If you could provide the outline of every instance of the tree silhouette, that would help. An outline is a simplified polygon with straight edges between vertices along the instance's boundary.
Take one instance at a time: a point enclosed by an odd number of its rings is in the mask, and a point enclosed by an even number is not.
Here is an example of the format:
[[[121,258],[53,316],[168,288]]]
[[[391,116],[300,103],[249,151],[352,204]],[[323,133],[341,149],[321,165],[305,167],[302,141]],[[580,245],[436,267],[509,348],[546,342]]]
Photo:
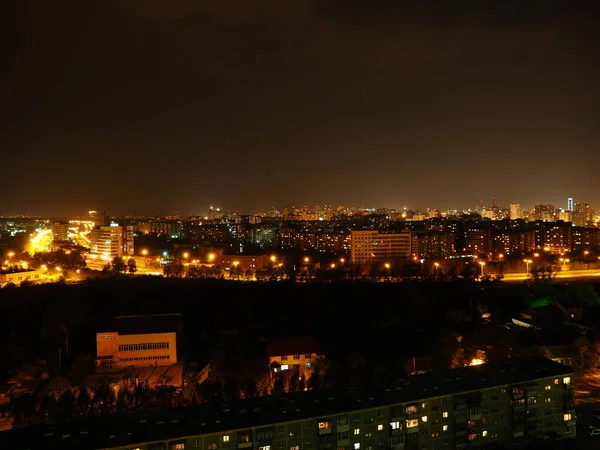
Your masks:
[[[112,263],[112,269],[114,273],[119,274],[125,272],[127,267],[122,257],[117,256],[113,258]]]
[[[130,274],[135,274],[133,273],[137,272],[137,264],[134,258],[130,258],[127,262],[127,268]]]

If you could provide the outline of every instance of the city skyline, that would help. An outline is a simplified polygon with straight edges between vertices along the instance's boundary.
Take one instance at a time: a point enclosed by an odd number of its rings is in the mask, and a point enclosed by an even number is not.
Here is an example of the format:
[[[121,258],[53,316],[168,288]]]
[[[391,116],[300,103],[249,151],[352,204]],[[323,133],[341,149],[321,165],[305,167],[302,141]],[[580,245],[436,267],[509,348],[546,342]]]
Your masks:
[[[594,204],[574,197],[566,197],[556,202],[548,201],[542,201],[530,204],[521,202],[517,200],[506,203],[498,199],[496,194],[492,193],[487,200],[482,199],[469,206],[462,207],[452,206],[441,208],[433,204],[429,206],[413,206],[410,202],[400,206],[386,205],[378,203],[365,205],[361,205],[354,202],[346,204],[323,203],[315,204],[300,203],[296,204],[287,203],[279,205],[271,205],[261,209],[245,210],[235,207],[235,205],[207,204],[189,211],[160,211],[137,213],[125,210],[116,212],[108,208],[101,208],[94,204],[96,210],[103,211],[110,217],[137,216],[204,216],[214,210],[216,212],[240,214],[264,214],[274,210],[279,212],[292,209],[307,209],[307,211],[314,211],[318,208],[325,209],[348,208],[358,211],[376,210],[380,209],[400,211],[404,210],[417,212],[436,211],[443,213],[456,211],[456,213],[489,211],[494,206],[500,210],[510,211],[510,205],[515,204],[519,205],[521,212],[532,212],[536,206],[552,206],[557,210],[570,211],[569,199],[573,201],[573,205],[578,204],[585,204],[594,212]],[[71,214],[60,214],[53,208],[49,209],[52,213],[47,214],[37,213],[26,213],[19,211],[0,211],[0,217],[16,217],[20,216],[39,217],[50,217],[54,218],[65,217],[81,218],[90,214],[92,210],[89,206],[86,210],[75,211]]]
[[[128,2],[77,3],[63,9],[42,3],[5,2],[3,12],[8,24],[5,42],[14,42],[7,54],[7,72],[3,85],[2,160],[4,188],[0,194],[0,213],[75,215],[91,206],[108,208],[110,214],[195,213],[217,203],[250,212],[284,204],[355,204],[396,207],[471,208],[495,190],[502,204],[563,204],[565,196],[600,205],[594,169],[600,161],[598,123],[600,41],[596,39],[597,7],[569,2],[465,2],[458,6],[436,1],[410,6],[396,1],[262,1],[259,5],[239,0],[209,3],[178,0],[166,2],[136,0]]]

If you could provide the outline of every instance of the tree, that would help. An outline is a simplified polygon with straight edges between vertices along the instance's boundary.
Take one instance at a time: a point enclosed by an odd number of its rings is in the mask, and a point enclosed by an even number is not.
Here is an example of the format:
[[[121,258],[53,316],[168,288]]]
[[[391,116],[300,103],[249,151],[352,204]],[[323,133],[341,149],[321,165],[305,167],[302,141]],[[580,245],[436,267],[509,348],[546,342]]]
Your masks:
[[[173,277],[180,278],[183,276],[184,272],[184,266],[180,263],[176,262],[173,262],[166,264],[163,269],[163,273],[165,277]]]
[[[130,258],[127,262],[127,268],[130,274],[135,274],[133,273],[137,272],[137,264],[134,258]]]
[[[113,258],[112,265],[112,269],[114,273],[119,274],[125,272],[127,266],[126,265],[122,257],[117,256]]]

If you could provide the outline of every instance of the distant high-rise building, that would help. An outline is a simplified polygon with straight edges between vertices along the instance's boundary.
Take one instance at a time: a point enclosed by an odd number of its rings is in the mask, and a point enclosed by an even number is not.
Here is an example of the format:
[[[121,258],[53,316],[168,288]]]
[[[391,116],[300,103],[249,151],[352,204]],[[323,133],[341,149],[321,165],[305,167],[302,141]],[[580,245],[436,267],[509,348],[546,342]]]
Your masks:
[[[109,262],[115,257],[134,256],[133,226],[123,226],[112,224],[113,225],[95,227],[90,233],[90,260],[103,261],[104,263]]]
[[[520,204],[518,203],[511,203],[510,205],[509,212],[509,216],[510,220],[516,220],[521,218],[521,211]]]
[[[574,212],[574,199],[572,198],[568,198],[568,200],[567,211]]]
[[[104,211],[89,210],[89,214],[90,220],[93,222],[95,227],[108,225],[106,222],[106,215]]]
[[[68,232],[69,226],[68,222],[64,222],[60,221],[62,222],[57,222],[52,225],[52,229],[53,239],[54,242],[63,242],[69,240],[68,236]]]
[[[588,203],[582,203],[578,202],[574,204],[573,219],[573,224],[577,226],[586,226],[587,222],[591,220],[592,216],[590,207]]]
[[[541,220],[545,222],[550,222],[555,220],[555,209],[553,205],[536,205],[534,208],[534,220]]]

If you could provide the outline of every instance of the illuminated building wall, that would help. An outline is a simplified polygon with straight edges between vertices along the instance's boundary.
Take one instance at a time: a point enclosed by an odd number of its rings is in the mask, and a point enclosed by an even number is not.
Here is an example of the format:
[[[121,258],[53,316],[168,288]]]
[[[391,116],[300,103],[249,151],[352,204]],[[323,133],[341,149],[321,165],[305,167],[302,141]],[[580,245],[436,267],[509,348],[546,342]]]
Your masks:
[[[399,259],[409,259],[411,256],[411,232],[407,230],[397,233],[380,233],[376,230],[353,230],[351,233],[351,262],[357,264],[366,264],[372,262]]]

